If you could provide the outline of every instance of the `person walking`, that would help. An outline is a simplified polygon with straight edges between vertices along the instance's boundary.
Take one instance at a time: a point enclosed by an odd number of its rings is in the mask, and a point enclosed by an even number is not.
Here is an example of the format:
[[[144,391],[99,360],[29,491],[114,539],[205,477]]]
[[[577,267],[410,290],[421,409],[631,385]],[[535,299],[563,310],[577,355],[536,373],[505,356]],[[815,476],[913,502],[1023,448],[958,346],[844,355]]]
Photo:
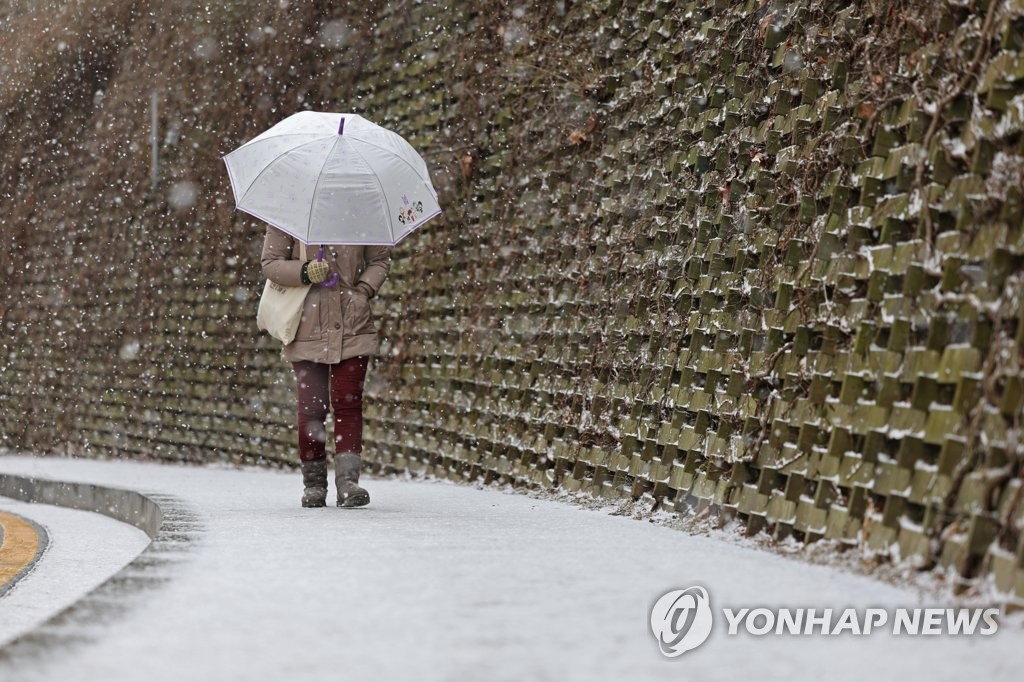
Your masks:
[[[324,507],[327,499],[326,419],[330,407],[334,417],[335,481],[338,507],[360,507],[370,503],[369,493],[358,485],[361,465],[363,387],[370,357],[379,352],[379,335],[373,320],[370,302],[384,282],[390,270],[392,247],[353,245],[320,247],[320,256],[313,261],[302,260],[299,240],[274,227],[268,226],[261,255],[262,273],[272,281],[288,287],[312,284],[305,299],[301,319],[294,340],[283,347],[282,358],[292,364],[296,376],[298,444],[304,488],[301,503],[303,507]]]

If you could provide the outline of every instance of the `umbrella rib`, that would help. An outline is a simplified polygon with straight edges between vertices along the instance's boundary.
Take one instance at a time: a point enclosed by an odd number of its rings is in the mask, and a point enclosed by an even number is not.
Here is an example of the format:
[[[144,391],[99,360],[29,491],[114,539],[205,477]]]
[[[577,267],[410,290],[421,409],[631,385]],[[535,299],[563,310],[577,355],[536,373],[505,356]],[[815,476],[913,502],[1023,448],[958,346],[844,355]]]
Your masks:
[[[355,146],[350,145],[354,153],[360,156],[370,173],[377,182],[380,189],[380,193],[383,198],[387,211],[387,223],[391,236],[393,242],[394,240],[394,231],[391,226],[391,211],[387,196],[382,184],[373,167],[367,160],[365,156],[355,148]]]
[[[224,156],[227,156],[258,142],[263,142],[270,139],[274,139],[282,137],[295,136],[303,136],[316,135],[319,137],[326,137],[331,133],[294,132],[296,133],[281,133],[263,138],[257,137],[244,143]]]
[[[331,148],[325,156],[324,162],[318,174],[313,192],[309,215],[307,221],[307,227],[306,234],[307,238],[311,237],[311,231],[312,219],[317,201],[318,191],[324,171],[338,143],[341,139],[342,135],[337,135]]]
[[[404,163],[424,182],[432,185],[428,177],[424,178],[417,169],[402,156],[387,148],[363,138],[355,135],[351,138],[381,150],[392,154]]]
[[[309,142],[291,148],[270,160],[252,181],[241,197],[236,200],[236,205],[240,205],[244,200],[247,194],[269,168],[279,159],[308,145],[322,140],[322,136]]]

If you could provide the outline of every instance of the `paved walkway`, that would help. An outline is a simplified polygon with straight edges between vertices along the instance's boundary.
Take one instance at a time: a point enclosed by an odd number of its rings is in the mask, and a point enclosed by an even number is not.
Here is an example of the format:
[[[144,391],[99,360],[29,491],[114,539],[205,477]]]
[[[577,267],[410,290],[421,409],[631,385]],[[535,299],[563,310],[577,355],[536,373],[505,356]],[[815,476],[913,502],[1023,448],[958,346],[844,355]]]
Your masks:
[[[1017,679],[1024,668],[1024,633],[1007,625],[992,637],[893,637],[880,630],[868,637],[728,636],[719,607],[801,606],[822,608],[920,606],[918,594],[853,575],[633,520],[521,495],[435,482],[369,480],[373,504],[361,510],[300,509],[298,473],[0,456],[0,472],[124,487],[163,496],[194,515],[195,523],[181,538],[187,549],[172,561],[145,560],[119,590],[142,584],[113,615],[69,618],[59,626],[69,637],[58,647],[42,639],[30,654],[4,659],[0,649],[0,680],[250,680],[615,680],[892,680]],[[647,624],[651,607],[664,592],[695,585],[706,587],[716,611],[713,633],[706,643],[676,659],[663,658]],[[102,603],[117,601],[117,590],[104,596]]]

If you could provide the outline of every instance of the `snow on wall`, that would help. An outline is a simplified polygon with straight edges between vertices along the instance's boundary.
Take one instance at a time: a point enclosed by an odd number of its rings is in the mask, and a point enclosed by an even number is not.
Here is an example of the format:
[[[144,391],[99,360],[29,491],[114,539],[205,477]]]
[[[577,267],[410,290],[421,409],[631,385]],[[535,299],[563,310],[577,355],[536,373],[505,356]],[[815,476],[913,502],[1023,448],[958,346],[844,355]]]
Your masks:
[[[0,45],[1,226],[0,445],[80,454],[294,461],[291,372],[254,325],[263,226],[236,213],[219,156],[298,108],[354,111],[406,135],[430,163],[446,214],[399,245],[391,279],[375,302],[387,343],[368,384],[367,455],[379,468],[582,490],[680,510],[709,505],[759,531],[842,543],[992,579],[1003,592],[1024,595],[1022,384],[1024,245],[1024,3],[771,1],[369,2],[356,9],[320,9],[311,3],[105,1],[81,6],[0,9],[11,39]]]

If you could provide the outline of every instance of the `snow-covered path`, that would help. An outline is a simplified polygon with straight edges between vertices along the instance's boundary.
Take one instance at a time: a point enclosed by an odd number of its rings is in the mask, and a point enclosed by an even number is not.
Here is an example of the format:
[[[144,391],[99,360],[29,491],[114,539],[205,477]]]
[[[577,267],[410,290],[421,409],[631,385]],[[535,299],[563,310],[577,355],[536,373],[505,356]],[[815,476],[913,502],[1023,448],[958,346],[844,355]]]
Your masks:
[[[0,666],[0,680],[299,680],[303,679],[392,680],[892,680],[1017,679],[1024,666],[1024,634],[1009,625],[991,637],[894,637],[879,631],[868,637],[727,636],[725,619],[717,618],[709,641],[676,659],[663,658],[647,624],[651,606],[665,591],[697,585],[707,588],[714,606],[919,607],[917,594],[856,576],[711,539],[527,496],[435,482],[367,480],[374,503],[362,510],[299,509],[300,480],[297,473],[0,456],[0,472],[96,483],[177,497],[195,513],[202,528],[184,561],[150,568],[168,579],[145,589],[124,613],[83,625],[84,643]]]

